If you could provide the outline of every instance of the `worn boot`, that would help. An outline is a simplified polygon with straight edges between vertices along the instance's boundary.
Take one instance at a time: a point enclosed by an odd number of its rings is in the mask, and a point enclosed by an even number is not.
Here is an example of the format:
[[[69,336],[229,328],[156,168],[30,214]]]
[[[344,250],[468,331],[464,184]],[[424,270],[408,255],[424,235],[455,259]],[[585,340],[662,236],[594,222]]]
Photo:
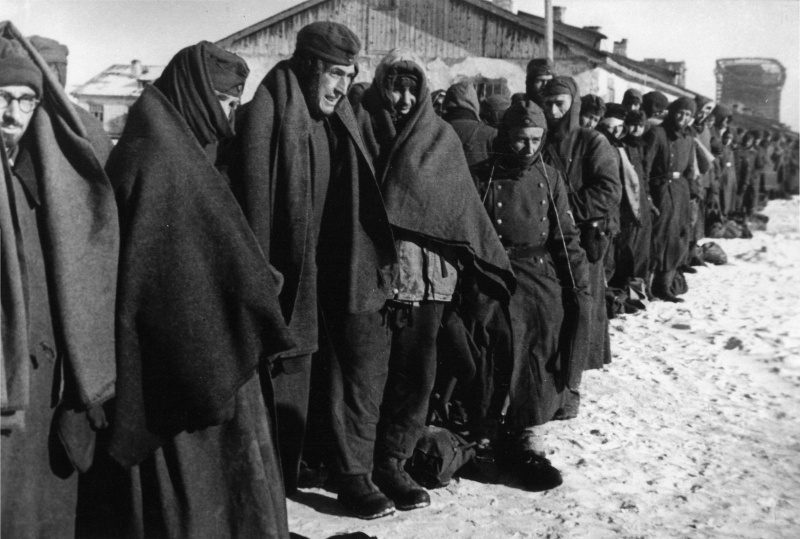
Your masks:
[[[395,510],[394,503],[375,486],[366,473],[361,475],[354,475],[340,476],[338,482],[338,501],[348,509],[356,516],[363,519],[373,519],[393,514]]]
[[[560,471],[552,466],[551,462],[545,456],[545,436],[542,426],[525,428],[518,439],[516,450],[512,453],[514,457],[515,467],[527,490],[534,491],[545,491],[561,485],[563,481]]]
[[[684,301],[683,299],[676,296],[670,292],[671,285],[675,276],[675,271],[660,271],[655,273],[653,282],[652,291],[655,298],[660,299],[667,302],[680,303]]]
[[[426,490],[419,485],[404,469],[405,461],[397,458],[388,458],[377,462],[373,475],[376,484],[394,503],[398,510],[408,510],[430,506],[430,498]]]

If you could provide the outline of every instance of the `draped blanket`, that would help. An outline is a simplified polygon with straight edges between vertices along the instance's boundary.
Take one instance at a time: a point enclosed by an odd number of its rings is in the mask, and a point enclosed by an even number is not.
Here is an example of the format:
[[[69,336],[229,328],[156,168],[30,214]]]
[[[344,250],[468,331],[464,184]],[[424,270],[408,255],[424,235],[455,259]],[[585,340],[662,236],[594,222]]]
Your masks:
[[[42,72],[44,81],[43,100],[34,114],[25,137],[35,152],[37,184],[43,209],[42,237],[47,243],[57,335],[69,377],[74,386],[66,395],[75,397],[75,402],[67,402],[68,406],[83,409],[111,398],[114,393],[115,372],[114,353],[115,340],[113,327],[119,241],[117,215],[112,189],[101,163],[104,157],[93,146],[86,129],[60,85],[39,54],[10,22],[1,22],[0,35],[19,42]],[[27,379],[25,364],[30,361],[22,332],[26,315],[20,297],[24,267],[8,201],[5,197],[0,207],[2,232],[2,275],[3,331],[4,411],[23,410],[27,403]],[[9,188],[8,170],[4,170],[5,189]]]
[[[235,393],[254,373],[261,359],[293,347],[277,302],[278,285],[226,180],[215,168],[181,116],[158,89],[149,86],[130,110],[124,134],[112,153],[106,168],[116,191],[122,235],[117,316],[118,385],[111,454],[125,466],[138,463],[165,440],[180,432],[220,424],[232,417]]]
[[[368,149],[374,158],[390,224],[430,240],[458,248],[465,255],[461,258],[476,268],[482,285],[499,297],[507,299],[512,292],[515,284],[509,260],[480,201],[465,159],[461,143],[450,125],[436,115],[428,98],[427,87],[422,74],[419,95],[423,96],[398,132],[385,105],[379,89],[382,83],[377,79],[365,93],[362,102],[363,109],[357,110],[358,123]]]

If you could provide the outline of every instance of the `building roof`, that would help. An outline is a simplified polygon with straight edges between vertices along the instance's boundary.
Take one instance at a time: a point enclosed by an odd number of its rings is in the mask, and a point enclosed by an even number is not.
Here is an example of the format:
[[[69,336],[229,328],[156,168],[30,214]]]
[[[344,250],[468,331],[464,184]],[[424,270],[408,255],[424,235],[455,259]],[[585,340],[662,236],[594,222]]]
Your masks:
[[[275,25],[300,13],[330,0],[306,0],[298,4],[261,21],[227,36],[214,43],[223,48],[229,47],[235,42],[243,38]],[[544,29],[520,17],[516,14],[499,6],[488,0],[455,0],[490,13],[514,25],[519,26],[544,38]],[[556,32],[553,40],[563,45],[573,45],[577,43],[586,46],[571,36]]]
[[[608,37],[593,28],[587,27],[579,27],[562,23],[554,23],[554,35],[559,34],[579,42],[587,47],[594,48],[598,48],[601,40]],[[545,18],[522,11],[518,11],[517,16],[523,21],[539,29],[543,34],[545,31]]]
[[[141,65],[141,72],[138,76],[134,75],[132,64],[113,64],[84,84],[74,89],[71,93],[76,97],[86,97],[90,96],[101,97],[122,97],[137,98],[147,84],[151,83],[159,77],[165,66],[159,65]]]

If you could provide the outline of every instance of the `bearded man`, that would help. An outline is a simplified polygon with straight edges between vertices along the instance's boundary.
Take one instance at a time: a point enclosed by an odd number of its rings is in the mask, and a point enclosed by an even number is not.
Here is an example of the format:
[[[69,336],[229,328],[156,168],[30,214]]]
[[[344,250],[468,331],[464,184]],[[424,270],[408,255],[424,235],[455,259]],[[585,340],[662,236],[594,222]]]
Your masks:
[[[2,268],[2,375],[0,382],[2,409],[2,537],[75,537],[78,475],[92,466],[95,448],[95,430],[107,426],[100,404],[113,397],[115,380],[114,312],[119,235],[113,192],[102,167],[107,157],[105,144],[92,138],[42,58],[10,22],[0,23],[0,104],[2,143],[0,150],[4,181],[0,185],[0,221]]]

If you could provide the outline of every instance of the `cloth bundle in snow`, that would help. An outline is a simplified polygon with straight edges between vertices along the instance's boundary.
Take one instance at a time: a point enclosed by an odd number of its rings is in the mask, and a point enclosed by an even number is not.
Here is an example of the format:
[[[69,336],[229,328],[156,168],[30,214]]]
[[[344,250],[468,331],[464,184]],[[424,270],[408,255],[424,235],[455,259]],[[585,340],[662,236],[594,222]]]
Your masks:
[[[428,425],[425,429],[411,457],[406,464],[406,471],[422,486],[429,489],[447,486],[456,472],[475,456],[475,443],[468,443],[465,439],[445,428]]]
[[[723,265],[727,263],[727,256],[723,249],[716,242],[707,242],[702,245],[702,257],[704,261],[716,265]]]

